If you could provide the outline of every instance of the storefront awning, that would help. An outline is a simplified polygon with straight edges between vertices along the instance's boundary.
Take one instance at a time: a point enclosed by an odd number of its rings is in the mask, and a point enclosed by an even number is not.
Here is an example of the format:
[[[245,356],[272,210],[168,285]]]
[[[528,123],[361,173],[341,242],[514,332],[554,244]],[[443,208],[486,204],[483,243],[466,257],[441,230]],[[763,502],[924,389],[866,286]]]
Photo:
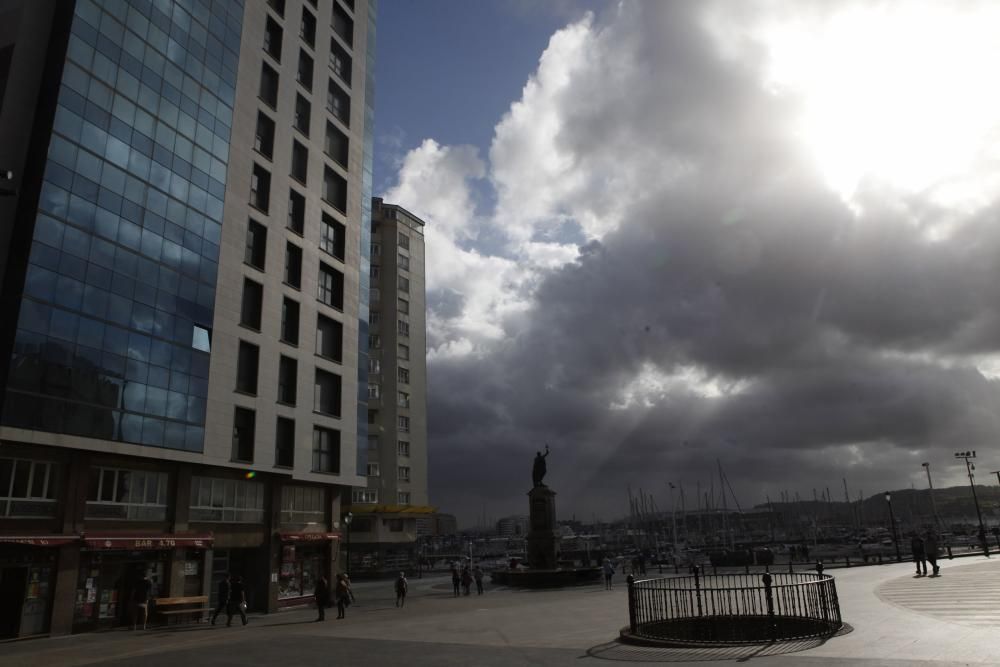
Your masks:
[[[282,542],[313,542],[340,539],[341,534],[336,532],[280,532],[279,537]]]
[[[17,544],[33,546],[52,547],[56,547],[78,541],[81,537],[78,535],[30,535],[20,536],[0,535],[0,544]]]
[[[207,548],[213,545],[213,537],[212,533],[185,535],[163,534],[104,534],[88,533],[83,536],[86,547],[90,549],[107,550],[152,550],[182,548]]]

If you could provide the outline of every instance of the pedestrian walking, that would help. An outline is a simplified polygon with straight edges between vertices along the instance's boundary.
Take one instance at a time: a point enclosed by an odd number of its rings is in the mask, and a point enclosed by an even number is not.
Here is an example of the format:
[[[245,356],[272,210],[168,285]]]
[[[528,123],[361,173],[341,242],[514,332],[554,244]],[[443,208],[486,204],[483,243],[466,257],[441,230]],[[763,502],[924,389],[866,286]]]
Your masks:
[[[916,570],[916,576],[927,576],[927,563],[925,557],[925,546],[924,541],[916,531],[911,538],[911,551]]]
[[[396,602],[396,607],[403,607],[405,603],[405,598],[408,591],[408,583],[404,572],[401,571],[395,582]]]
[[[938,557],[938,546],[937,537],[932,529],[925,534],[924,541],[924,552],[926,560],[930,562],[933,576],[939,576],[940,569],[937,563]]]
[[[470,569],[467,564],[462,570],[461,579],[461,584],[463,588],[465,597],[471,594],[471,586],[473,579]]]
[[[231,578],[230,595],[227,610],[227,627],[231,626],[233,616],[239,613],[244,627],[248,622],[246,612],[247,607],[246,600],[246,588],[241,576],[237,575]]]
[[[453,588],[453,595],[457,598],[460,594],[460,589],[461,577],[458,569],[456,564],[452,562],[451,573]]]
[[[211,624],[215,625],[217,617],[228,607],[231,589],[230,574],[225,572],[223,579],[219,582],[217,590],[218,596],[218,601],[211,620]]]
[[[329,604],[330,598],[330,587],[327,579],[323,574],[317,580],[314,591],[314,596],[318,612],[317,622],[325,620],[325,610]]]
[[[142,627],[145,630],[148,618],[148,609],[152,588],[152,582],[150,581],[148,572],[146,572],[141,579],[137,581],[133,589],[132,594],[133,611],[132,616],[132,629],[135,630],[137,626],[137,622],[141,619]]]
[[[606,590],[612,590],[612,578],[615,572],[615,570],[609,558],[605,557],[602,569],[604,575]]]
[[[346,616],[345,612],[352,600],[352,595],[349,580],[344,574],[337,574],[337,582],[335,590],[335,596],[338,608],[338,614],[337,619],[344,619]]]
[[[484,586],[483,582],[484,578],[484,573],[482,569],[478,563],[473,570],[473,575],[476,583],[478,595],[483,595],[484,591]]]

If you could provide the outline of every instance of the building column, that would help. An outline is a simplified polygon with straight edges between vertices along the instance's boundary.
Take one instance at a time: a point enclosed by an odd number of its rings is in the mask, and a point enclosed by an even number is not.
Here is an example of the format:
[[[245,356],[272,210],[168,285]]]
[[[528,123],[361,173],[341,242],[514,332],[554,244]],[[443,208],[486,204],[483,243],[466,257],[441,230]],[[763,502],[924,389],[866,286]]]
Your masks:
[[[278,609],[278,598],[279,590],[278,575],[281,566],[282,548],[279,532],[281,509],[282,482],[274,478],[269,485],[269,504],[266,524],[267,532],[264,542],[267,553],[267,589],[268,593],[266,608],[267,613],[275,613]]]
[[[192,469],[189,464],[178,464],[175,469],[174,482],[170,500],[173,511],[172,533],[176,534],[183,533],[189,530],[189,512]],[[183,597],[185,593],[185,565],[187,548],[176,548],[171,551],[169,561],[169,597]]]
[[[80,563],[81,548],[79,544],[68,544],[60,547],[57,562],[56,574],[52,599],[52,609],[50,623],[50,634],[54,636],[71,634],[75,607],[75,599]]]

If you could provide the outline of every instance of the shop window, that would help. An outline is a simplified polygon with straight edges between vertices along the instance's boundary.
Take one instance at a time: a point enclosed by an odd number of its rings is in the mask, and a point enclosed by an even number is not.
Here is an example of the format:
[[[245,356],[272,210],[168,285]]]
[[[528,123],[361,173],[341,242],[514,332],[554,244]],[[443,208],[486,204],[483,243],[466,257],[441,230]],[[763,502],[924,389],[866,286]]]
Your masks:
[[[315,372],[314,395],[314,410],[319,413],[340,418],[341,410],[341,378],[337,375],[317,368]]]
[[[191,482],[190,507],[190,520],[208,522],[261,523],[264,517],[264,508],[265,488],[263,483],[249,480],[227,479],[193,476]]]
[[[88,492],[85,516],[89,519],[112,519],[146,521],[154,521],[165,520],[167,503],[167,473],[95,467],[90,470]]]
[[[296,402],[297,388],[297,360],[281,355],[279,363],[278,390],[278,401],[285,404],[294,406]]]
[[[17,518],[49,518],[55,516],[56,510],[57,468],[55,464],[48,462],[5,458],[0,460],[0,517]]]
[[[232,456],[234,461],[245,462],[253,462],[255,431],[255,411],[246,408],[236,407],[234,413],[233,446]]]
[[[276,445],[275,460],[275,465],[281,467],[293,467],[294,461],[294,448],[295,426],[294,420],[278,416],[276,424],[276,434],[275,441]]]
[[[324,213],[321,218],[321,239],[320,248],[334,257],[343,261],[345,256],[346,236],[346,227],[328,215]]]
[[[316,355],[338,362],[342,362],[342,346],[343,330],[342,323],[319,314],[317,322]]]
[[[278,582],[278,600],[285,600],[295,598],[300,598],[312,595],[319,577],[324,573],[329,566],[330,560],[329,548],[328,544],[283,544]]]
[[[340,474],[340,435],[339,431],[314,426],[313,443],[313,453],[312,470],[316,472]]]

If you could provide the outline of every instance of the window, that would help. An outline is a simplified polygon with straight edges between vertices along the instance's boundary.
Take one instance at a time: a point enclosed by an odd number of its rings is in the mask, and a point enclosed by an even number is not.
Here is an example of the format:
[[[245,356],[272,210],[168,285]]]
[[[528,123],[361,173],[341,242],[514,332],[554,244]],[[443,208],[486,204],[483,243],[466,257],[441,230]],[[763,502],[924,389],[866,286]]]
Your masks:
[[[398,416],[398,430],[401,432],[409,432],[410,426],[410,418],[407,416]]]
[[[398,232],[397,238],[399,247],[405,249],[409,249],[410,246],[409,241],[409,236],[402,232]]]
[[[331,123],[326,123],[325,151],[328,156],[346,169],[348,164],[348,157],[349,141],[348,137]]]
[[[402,384],[409,384],[409,369],[400,367],[397,370],[397,381]]]
[[[312,468],[314,472],[334,473],[339,475],[340,469],[340,435],[339,431],[314,426],[313,443],[313,455]]]
[[[367,463],[367,477],[380,477],[379,463]]]
[[[265,269],[266,247],[266,237],[267,231],[265,226],[251,219],[248,224],[245,254],[245,262],[262,271]]]
[[[58,487],[57,468],[53,463],[42,461],[34,461],[22,459],[0,459],[0,517],[15,518],[33,518],[54,517],[56,513],[56,491]]]
[[[410,481],[410,466],[399,466],[397,473],[397,478],[402,481]]]
[[[369,334],[369,340],[368,345],[369,349],[379,349],[381,346],[381,338],[379,334],[375,333],[373,334]]]
[[[410,266],[409,257],[399,252],[397,257],[398,265],[401,270],[409,270]]]
[[[377,356],[373,355],[369,355],[368,368],[369,374],[380,374],[380,360]]]
[[[285,8],[285,0],[267,0],[267,3],[278,15],[283,17]]]
[[[398,456],[405,457],[410,457],[410,441],[400,440],[397,443],[397,452]]]
[[[311,47],[315,46],[316,28],[317,24],[315,16],[310,12],[303,8],[300,26],[300,36],[305,43]]]
[[[192,334],[192,348],[205,352],[211,352],[211,330],[195,325],[194,324]]]
[[[408,345],[398,344],[398,351],[397,355],[399,359],[409,360],[410,356],[410,350]]]
[[[401,297],[397,299],[397,309],[400,314],[409,314],[409,301]]]
[[[282,467],[293,467],[294,461],[295,422],[291,419],[278,416],[276,423],[276,432],[275,441],[276,445],[275,458],[275,465]]]
[[[370,252],[371,260],[374,261],[381,257],[381,248],[379,243],[372,242],[370,246]]]
[[[409,336],[410,331],[409,327],[409,323],[402,320],[397,320],[397,331],[399,335],[405,336]]]
[[[273,157],[273,149],[275,130],[275,122],[262,112],[258,112],[254,148],[260,153],[270,159]]]
[[[317,324],[316,355],[339,362],[342,361],[342,326],[340,322],[319,314]]]
[[[234,416],[232,457],[234,461],[247,462],[253,462],[253,457],[255,430],[255,411],[236,406]]]
[[[353,46],[353,22],[346,10],[338,4],[334,3],[332,22],[332,27],[335,33],[349,46]]]
[[[278,402],[294,406],[296,402],[297,388],[297,363],[295,359],[282,355],[279,362],[278,385]]]
[[[377,287],[375,288],[370,288],[369,295],[369,301],[371,305],[380,305],[380,291]]]
[[[251,179],[250,205],[266,214],[269,209],[270,174],[263,168],[254,163]]]
[[[261,326],[262,308],[263,288],[260,284],[245,278],[242,300],[241,311],[241,324],[255,330],[259,331]]]
[[[293,486],[286,485],[282,487],[280,522],[295,524],[322,523],[326,521],[326,498],[325,489],[321,487]]]
[[[281,341],[297,346],[299,338],[299,316],[300,312],[299,303],[284,296],[282,306]]]
[[[285,267],[284,282],[298,290],[301,286],[302,249],[291,242],[286,242]]]
[[[403,505],[409,505],[411,502],[411,492],[404,492],[400,491],[398,494],[398,504]]]
[[[356,488],[352,490],[352,503],[357,504],[374,504],[378,502],[378,495],[377,490],[361,489]]]
[[[291,164],[291,176],[300,182],[304,185],[307,181],[308,159],[308,152],[306,148],[297,141],[293,141]]]
[[[371,400],[375,400],[379,398],[380,394],[380,385],[371,382],[368,386],[368,398]]]
[[[377,422],[378,414],[378,410],[368,410],[368,424],[374,424]]]
[[[324,167],[323,199],[341,212],[346,212],[347,204],[347,181],[329,167]]]
[[[330,67],[333,71],[335,75],[349,87],[351,86],[352,68],[351,59],[346,50],[342,47],[333,39],[331,39]]]
[[[282,36],[282,30],[278,23],[269,16],[266,21],[263,47],[265,52],[277,61],[281,60]]]
[[[397,397],[397,406],[403,408],[410,408],[410,397],[409,393],[403,392],[398,392]]]
[[[266,104],[272,108],[277,108],[278,96],[278,73],[271,67],[265,63],[262,65],[261,80],[259,94],[260,99]]]
[[[257,346],[245,341],[240,341],[238,349],[237,379],[236,390],[245,393],[256,395],[258,382],[259,350]]]
[[[288,218],[287,227],[301,236],[304,230],[305,212],[305,200],[303,196],[294,190],[290,190],[289,195]]]
[[[296,99],[293,122],[295,128],[307,136],[310,130],[310,123],[311,105],[308,100],[301,95],[296,95]]]
[[[166,520],[168,473],[134,470],[130,470],[96,467],[90,469],[88,492],[85,514],[86,518],[157,521]]]
[[[348,127],[350,126],[350,97],[331,79],[328,84],[327,107],[328,111],[338,120]]]
[[[370,272],[370,281],[377,281],[380,276],[380,265],[371,264],[369,272]]]
[[[374,450],[378,450],[379,444],[379,439],[377,435],[368,435],[368,448],[370,451]]]
[[[406,278],[399,275],[398,280],[398,287],[399,291],[404,293],[408,293],[410,284],[409,278]]]
[[[369,322],[370,326],[375,327],[380,325],[381,319],[381,312],[377,310],[370,310],[369,315]]]
[[[334,308],[339,309],[343,309],[343,274],[339,271],[321,263],[319,275],[318,296],[319,300],[323,303]]]
[[[305,51],[300,50],[297,71],[297,81],[307,90],[312,91],[314,66],[312,57],[308,55]]]
[[[339,418],[341,412],[341,379],[338,375],[316,368],[315,374],[314,397],[314,411]]]
[[[343,260],[345,256],[346,236],[346,227],[328,215],[324,213],[321,219],[321,239],[320,248],[324,251],[337,258]]]
[[[261,523],[264,517],[265,488],[263,482],[237,479],[222,479],[196,476],[192,476],[190,495],[190,521],[206,522]]]

